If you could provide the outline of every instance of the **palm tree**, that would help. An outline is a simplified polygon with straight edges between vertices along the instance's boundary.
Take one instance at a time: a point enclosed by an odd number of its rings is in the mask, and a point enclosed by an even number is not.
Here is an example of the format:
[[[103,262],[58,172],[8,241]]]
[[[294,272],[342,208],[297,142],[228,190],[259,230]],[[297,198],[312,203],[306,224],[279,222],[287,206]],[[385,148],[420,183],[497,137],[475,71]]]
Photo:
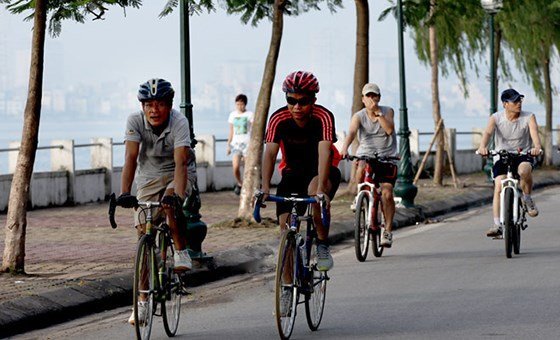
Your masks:
[[[30,184],[37,147],[41,108],[44,60],[45,38],[47,26],[47,13],[51,12],[49,31],[54,37],[60,33],[62,19],[72,19],[79,22],[84,22],[86,15],[93,15],[95,19],[102,18],[108,6],[116,4],[124,8],[128,6],[136,7],[140,6],[140,0],[133,1],[129,0],[85,0],[63,1],[33,0],[22,1],[0,0],[0,3],[7,4],[7,9],[13,13],[20,13],[30,10],[34,12],[26,18],[33,19],[33,29],[30,74],[27,100],[24,112],[24,122],[20,148],[15,171],[13,175],[8,205],[5,235],[5,245],[2,264],[0,272],[24,273],[25,239],[27,224],[27,205],[29,197]]]
[[[369,76],[369,5],[367,0],[355,0],[356,10],[356,52],[354,68],[353,97],[351,115],[363,108],[361,89],[368,82]],[[350,181],[348,186],[349,192],[354,193],[357,189],[357,181],[355,177],[356,169],[356,163],[352,168]],[[355,153],[357,146],[357,140],[354,140],[352,147],[352,153]]]
[[[266,17],[272,20],[272,30],[271,39],[267,56],[260,90],[257,98],[255,114],[247,156],[245,160],[243,185],[240,197],[238,216],[244,218],[251,218],[251,203],[254,191],[260,187],[260,180],[263,145],[263,139],[270,106],[271,94],[276,72],[276,68],[283,32],[283,15],[296,15],[314,9],[319,9],[318,2],[325,1],[331,12],[341,5],[341,0],[255,0],[251,1],[239,0],[227,0],[228,13],[242,13],[241,19],[245,23],[251,21],[253,25],[257,25],[259,21]]]
[[[539,100],[544,101],[546,114],[544,134],[545,165],[551,165],[553,152],[552,147],[552,120],[553,104],[552,99],[553,87],[551,79],[551,65],[554,59],[554,53],[560,45],[560,1],[552,2],[545,0],[522,0],[515,2],[507,3],[501,14],[501,25],[503,29],[503,36],[518,66],[524,74],[526,79],[530,82]]]
[[[478,74],[478,69],[475,59],[483,50],[483,22],[482,17],[484,13],[478,3],[471,1],[437,0],[404,0],[403,5],[403,13],[405,25],[411,28],[417,55],[420,61],[430,64],[431,74],[432,114],[436,128],[442,116],[439,95],[439,73],[446,77],[451,67],[459,78],[464,95],[468,96],[466,65],[470,64]],[[443,129],[437,134],[437,139],[433,182],[437,185],[443,185],[444,153],[444,134]],[[379,20],[383,20],[390,13],[396,13],[396,7],[392,6],[383,11]]]

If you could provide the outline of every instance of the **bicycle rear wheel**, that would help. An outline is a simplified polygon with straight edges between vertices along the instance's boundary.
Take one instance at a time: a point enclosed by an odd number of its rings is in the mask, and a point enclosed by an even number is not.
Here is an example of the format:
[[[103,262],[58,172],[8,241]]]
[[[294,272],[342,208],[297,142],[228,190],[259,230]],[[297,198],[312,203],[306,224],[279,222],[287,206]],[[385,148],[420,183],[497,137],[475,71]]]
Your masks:
[[[363,262],[366,260],[368,251],[369,241],[369,227],[367,221],[369,214],[369,196],[366,194],[362,194],[358,199],[356,203],[355,220],[354,240],[355,246],[355,254],[358,261]]]
[[[278,331],[281,339],[289,339],[294,328],[296,313],[296,309],[298,302],[298,292],[296,284],[297,262],[297,248],[295,242],[294,232],[290,231],[284,231],[280,243],[276,270],[275,287],[275,316]]]
[[[328,278],[326,272],[317,270],[316,266],[317,260],[316,245],[315,238],[311,248],[309,267],[310,273],[309,291],[306,293],[305,300],[306,317],[309,328],[313,331],[317,330],[321,322],[323,314],[326,297],[327,282]]]
[[[514,234],[513,211],[514,197],[513,193],[513,189],[507,187],[504,192],[504,225],[503,236],[505,243],[505,250],[507,259],[512,257],[512,247],[514,243]]]
[[[155,271],[155,257],[152,244],[152,241],[148,235],[144,235],[138,242],[134,272],[133,295],[133,305],[136,335],[137,339],[149,339],[156,306],[154,300],[155,281],[157,273]]]
[[[376,217],[377,224],[375,229],[371,231],[371,236],[372,250],[375,257],[381,257],[383,252],[384,248],[381,244],[382,229],[385,225],[385,220],[384,215],[382,209],[382,205],[379,201],[376,208],[376,214],[375,219]]]
[[[167,273],[165,287],[165,298],[161,304],[163,323],[166,334],[170,337],[173,337],[177,331],[180,318],[181,300],[182,294],[182,285],[178,274],[174,270],[174,261],[173,257],[174,251],[170,240],[167,240],[161,244],[168,243],[165,247],[165,254],[161,253],[164,260],[164,271]]]

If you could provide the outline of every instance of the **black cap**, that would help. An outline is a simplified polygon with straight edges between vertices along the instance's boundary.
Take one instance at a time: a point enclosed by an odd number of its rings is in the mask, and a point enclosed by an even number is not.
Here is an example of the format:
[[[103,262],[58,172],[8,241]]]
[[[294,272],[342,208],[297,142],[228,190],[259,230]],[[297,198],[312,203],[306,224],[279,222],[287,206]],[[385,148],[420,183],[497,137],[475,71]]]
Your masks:
[[[504,102],[514,102],[520,99],[520,98],[524,98],[524,95],[520,94],[519,92],[512,88],[509,89],[505,90],[504,90],[501,95],[501,101]]]

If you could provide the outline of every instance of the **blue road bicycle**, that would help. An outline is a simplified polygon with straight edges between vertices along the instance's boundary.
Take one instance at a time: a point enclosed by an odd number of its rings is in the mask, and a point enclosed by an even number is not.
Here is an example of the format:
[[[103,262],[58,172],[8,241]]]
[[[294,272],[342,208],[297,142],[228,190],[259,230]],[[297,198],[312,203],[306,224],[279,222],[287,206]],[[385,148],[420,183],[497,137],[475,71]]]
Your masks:
[[[312,204],[319,202],[321,207],[321,215],[324,226],[328,227],[330,223],[324,197],[285,197],[269,195],[265,201],[292,203],[292,209],[285,230],[283,230],[278,253],[275,282],[275,317],[278,330],[281,339],[289,339],[292,333],[295,322],[297,305],[301,303],[305,304],[306,317],[309,328],[313,331],[317,330],[322,319],[326,295],[327,283],[329,279],[327,272],[317,270],[317,259],[316,248],[317,234],[312,215]],[[259,191],[255,196],[254,220],[261,222],[260,210],[262,206],[264,194]],[[297,214],[300,206],[306,206],[306,213],[302,215]],[[300,230],[300,222],[306,222],[306,227],[304,231]]]

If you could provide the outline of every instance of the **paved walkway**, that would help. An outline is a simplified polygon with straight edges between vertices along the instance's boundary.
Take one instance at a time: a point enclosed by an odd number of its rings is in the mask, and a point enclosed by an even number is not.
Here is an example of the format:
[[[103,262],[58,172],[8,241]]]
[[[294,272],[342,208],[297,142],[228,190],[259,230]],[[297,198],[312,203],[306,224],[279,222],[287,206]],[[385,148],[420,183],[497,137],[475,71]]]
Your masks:
[[[97,311],[130,303],[132,267],[137,232],[132,227],[131,210],[117,209],[118,229],[110,229],[107,215],[108,203],[97,203],[71,207],[40,209],[29,212],[26,242],[26,275],[16,276],[0,273],[0,337],[28,330],[30,325],[39,327]],[[203,206],[201,212],[203,219],[209,226],[208,235],[203,245],[203,250],[215,258],[216,269],[201,268],[192,273],[192,284],[201,284],[218,278],[259,269],[265,259],[273,259],[279,232],[277,227],[232,227],[231,219],[236,216],[238,199],[232,192],[202,193]],[[443,187],[436,187],[428,180],[421,180],[418,185],[419,191],[416,201],[418,207],[413,209],[398,209],[395,220],[397,227],[402,227],[450,212],[467,209],[471,206],[490,203],[492,190],[482,174],[460,176],[460,188],[456,189],[449,182]],[[343,185],[333,203],[331,236],[334,242],[353,236],[353,213],[348,209],[353,197],[343,192],[347,189]],[[560,173],[555,170],[539,170],[535,176],[535,187],[540,187],[560,184]],[[6,215],[0,215],[0,260],[3,253]],[[275,209],[272,204],[262,211],[263,217],[273,218]]]

